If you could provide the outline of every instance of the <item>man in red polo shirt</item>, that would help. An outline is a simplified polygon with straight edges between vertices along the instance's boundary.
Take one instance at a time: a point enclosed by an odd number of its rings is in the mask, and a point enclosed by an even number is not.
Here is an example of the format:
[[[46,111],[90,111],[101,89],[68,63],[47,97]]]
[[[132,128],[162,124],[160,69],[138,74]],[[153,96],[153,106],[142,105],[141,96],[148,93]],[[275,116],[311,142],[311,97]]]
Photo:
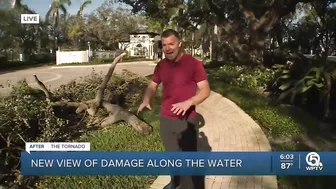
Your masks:
[[[138,112],[142,111],[144,107],[151,109],[150,103],[152,96],[156,93],[158,85],[162,83],[163,87],[163,97],[161,106],[160,121],[160,132],[161,138],[165,147],[166,151],[197,151],[198,129],[196,123],[197,115],[195,106],[203,102],[210,94],[210,89],[205,70],[201,62],[189,55],[183,52],[181,48],[182,42],[178,33],[174,30],[168,29],[161,34],[162,50],[166,57],[158,63],[154,71],[153,77],[151,82],[148,86],[146,90],[143,102],[139,107]],[[164,188],[167,189],[192,189],[197,188],[204,189],[204,177],[191,176],[191,180],[187,177],[172,176],[171,183]]]

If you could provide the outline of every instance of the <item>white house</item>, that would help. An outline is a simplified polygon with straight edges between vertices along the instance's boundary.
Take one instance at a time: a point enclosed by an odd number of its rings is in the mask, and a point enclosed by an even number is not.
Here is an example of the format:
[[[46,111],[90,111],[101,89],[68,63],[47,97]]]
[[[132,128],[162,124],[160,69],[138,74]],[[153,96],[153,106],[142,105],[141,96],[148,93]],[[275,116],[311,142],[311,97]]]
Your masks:
[[[156,44],[155,46],[156,40],[154,40],[154,38],[160,35],[159,34],[154,32],[133,32],[129,34],[130,36],[130,40],[128,41],[123,41],[119,42],[119,49],[125,50],[123,49],[125,49],[129,52],[129,56],[133,56],[144,57],[151,59],[155,58]]]

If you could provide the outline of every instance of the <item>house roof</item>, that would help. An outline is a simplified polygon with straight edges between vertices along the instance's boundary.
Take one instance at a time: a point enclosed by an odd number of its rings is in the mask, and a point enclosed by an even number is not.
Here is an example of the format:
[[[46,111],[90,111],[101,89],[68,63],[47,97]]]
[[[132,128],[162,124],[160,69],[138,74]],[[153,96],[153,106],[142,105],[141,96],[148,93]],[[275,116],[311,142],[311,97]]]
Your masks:
[[[150,35],[152,37],[159,35],[161,35],[159,33],[151,32],[142,31],[140,32],[132,32],[128,33],[131,35],[146,34]]]

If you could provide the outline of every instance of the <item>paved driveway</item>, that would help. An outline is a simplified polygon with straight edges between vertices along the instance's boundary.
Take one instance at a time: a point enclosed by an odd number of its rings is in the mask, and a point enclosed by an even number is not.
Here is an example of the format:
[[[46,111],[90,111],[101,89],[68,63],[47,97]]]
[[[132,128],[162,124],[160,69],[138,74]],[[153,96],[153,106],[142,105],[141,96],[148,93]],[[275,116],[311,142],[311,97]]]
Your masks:
[[[98,73],[101,72],[105,74],[108,70],[110,65],[95,65],[93,66],[71,66],[57,67],[47,66],[16,71],[5,73],[0,75],[0,94],[6,95],[11,90],[7,86],[7,82],[14,84],[21,80],[26,79],[29,85],[33,87],[37,87],[33,77],[34,73],[47,87],[56,88],[63,84],[65,84],[74,79],[76,79],[82,76],[89,75],[93,70]],[[143,75],[151,74],[155,68],[155,64],[152,62],[134,62],[130,63],[121,63],[116,66],[114,73],[120,74],[124,68],[132,72]]]

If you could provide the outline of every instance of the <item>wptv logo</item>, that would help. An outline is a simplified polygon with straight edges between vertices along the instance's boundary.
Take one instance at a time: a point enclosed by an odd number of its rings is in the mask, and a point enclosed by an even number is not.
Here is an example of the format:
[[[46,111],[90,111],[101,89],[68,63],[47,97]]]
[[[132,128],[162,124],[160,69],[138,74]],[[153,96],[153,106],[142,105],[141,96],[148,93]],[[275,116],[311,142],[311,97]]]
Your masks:
[[[306,165],[306,170],[315,171],[313,170],[318,171],[322,171],[323,167],[323,165],[320,158],[319,154],[315,152],[311,152],[307,154],[306,158],[306,162],[308,165],[307,167]]]
[[[21,14],[21,24],[39,24],[39,14]]]

